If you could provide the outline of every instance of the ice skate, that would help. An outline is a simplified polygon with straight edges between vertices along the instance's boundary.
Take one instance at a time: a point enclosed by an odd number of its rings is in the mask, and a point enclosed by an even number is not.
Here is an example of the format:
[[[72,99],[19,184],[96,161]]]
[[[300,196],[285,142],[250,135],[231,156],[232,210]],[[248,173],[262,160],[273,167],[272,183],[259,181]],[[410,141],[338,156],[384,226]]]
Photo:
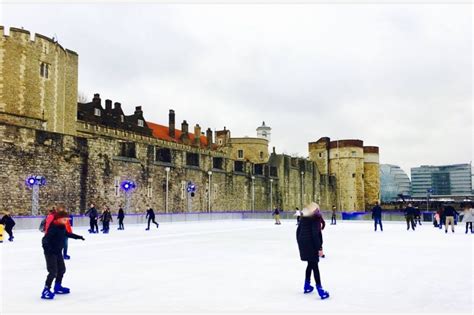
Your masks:
[[[60,284],[56,284],[54,288],[54,294],[68,294],[70,293],[70,289],[68,288],[62,287],[62,285]]]
[[[70,260],[70,256],[66,254],[64,254],[63,257],[65,260]]]
[[[54,299],[55,294],[54,293],[50,291],[50,289],[45,287],[43,291],[42,292],[41,298],[43,299],[47,299],[49,300]]]
[[[319,295],[323,300],[328,298],[330,296],[328,292],[323,289],[322,287],[318,286],[317,285],[317,290]]]
[[[314,289],[315,288],[311,286],[310,283],[311,282],[305,282],[304,287],[304,294],[306,294],[311,293]]]

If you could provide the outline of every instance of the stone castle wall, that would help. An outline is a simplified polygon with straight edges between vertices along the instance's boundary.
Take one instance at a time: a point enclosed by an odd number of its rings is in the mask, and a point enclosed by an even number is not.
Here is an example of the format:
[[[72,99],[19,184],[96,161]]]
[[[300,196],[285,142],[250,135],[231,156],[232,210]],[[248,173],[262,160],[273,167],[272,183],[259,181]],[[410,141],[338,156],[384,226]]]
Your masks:
[[[32,41],[30,32],[21,29],[11,28],[7,36],[4,29],[0,26],[0,120],[19,125],[67,134],[75,134],[75,124],[77,108],[78,62],[78,56],[75,52],[65,49],[48,37],[36,33]],[[42,63],[44,74],[41,73]]]
[[[229,154],[231,158],[236,160],[240,159],[238,155],[238,151],[243,149],[243,156],[242,160],[246,160],[256,164],[267,163],[269,159],[269,153],[268,144],[269,144],[268,140],[260,138],[252,138],[231,138],[230,141]]]

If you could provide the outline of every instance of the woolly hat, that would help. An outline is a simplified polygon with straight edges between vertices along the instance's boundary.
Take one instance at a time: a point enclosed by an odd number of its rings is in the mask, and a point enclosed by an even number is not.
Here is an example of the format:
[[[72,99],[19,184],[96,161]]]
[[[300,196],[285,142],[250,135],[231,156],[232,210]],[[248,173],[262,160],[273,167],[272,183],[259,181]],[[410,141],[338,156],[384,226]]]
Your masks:
[[[54,220],[56,220],[62,218],[68,218],[69,216],[69,214],[65,211],[62,210],[57,212],[54,215]]]
[[[314,202],[309,203],[311,204],[306,205],[302,211],[302,215],[305,217],[309,217],[315,214],[316,211],[320,208],[318,204]]]

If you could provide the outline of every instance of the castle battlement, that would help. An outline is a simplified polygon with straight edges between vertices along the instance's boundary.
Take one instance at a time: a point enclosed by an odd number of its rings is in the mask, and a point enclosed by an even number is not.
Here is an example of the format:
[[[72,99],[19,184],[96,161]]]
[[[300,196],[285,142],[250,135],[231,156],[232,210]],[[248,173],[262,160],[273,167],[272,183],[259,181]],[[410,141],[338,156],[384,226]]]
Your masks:
[[[23,29],[14,27],[10,27],[7,32],[5,32],[6,28],[4,26],[0,26],[0,35],[5,39],[11,38],[13,39],[26,41],[33,44],[39,45],[43,45],[47,43],[61,49],[64,53],[73,55],[78,56],[78,55],[75,51],[65,48],[54,39],[44,35],[37,33],[31,33],[30,31]]]

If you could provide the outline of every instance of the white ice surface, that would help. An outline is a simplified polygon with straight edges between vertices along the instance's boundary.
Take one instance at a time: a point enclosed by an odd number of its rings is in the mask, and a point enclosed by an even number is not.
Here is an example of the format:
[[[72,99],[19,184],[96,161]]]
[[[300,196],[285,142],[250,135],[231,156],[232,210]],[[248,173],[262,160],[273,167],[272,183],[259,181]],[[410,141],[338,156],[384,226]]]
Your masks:
[[[403,223],[386,223],[384,233],[374,233],[371,223],[353,222],[327,226],[324,232],[324,246],[327,257],[320,262],[321,275],[324,288],[330,292],[331,298],[322,302],[315,293],[308,295],[302,294],[305,265],[299,258],[295,237],[295,225],[293,221],[283,221],[283,225],[275,226],[270,220],[252,221],[245,220],[162,224],[158,230],[145,231],[143,226],[126,226],[126,231],[118,231],[113,227],[110,234],[89,235],[84,228],[77,228],[74,232],[86,236],[86,242],[69,240],[69,253],[73,259],[66,262],[67,268],[63,284],[71,288],[71,295],[56,296],[54,301],[43,301],[39,297],[47,274],[41,244],[42,234],[38,231],[16,231],[15,242],[0,244],[1,264],[1,314],[17,312],[52,313],[92,312],[96,313],[141,312],[309,312],[314,313],[333,312],[365,313],[370,312],[471,313],[473,306],[473,235],[465,235],[459,226],[455,234],[445,234],[428,223],[415,231],[406,231]]]

